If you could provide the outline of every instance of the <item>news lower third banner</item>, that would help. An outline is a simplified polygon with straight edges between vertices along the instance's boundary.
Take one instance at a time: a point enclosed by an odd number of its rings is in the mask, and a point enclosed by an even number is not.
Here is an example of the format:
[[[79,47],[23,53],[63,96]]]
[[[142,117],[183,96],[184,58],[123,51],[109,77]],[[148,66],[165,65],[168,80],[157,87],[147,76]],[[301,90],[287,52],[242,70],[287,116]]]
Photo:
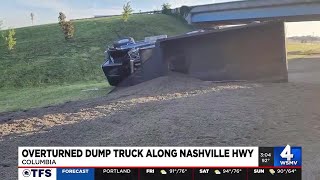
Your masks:
[[[279,175],[281,179],[296,177],[300,180],[301,176],[302,152],[301,147],[292,147],[288,145],[281,147],[19,147],[18,154],[18,171],[19,180],[26,179],[56,179],[60,180],[69,179],[83,179],[96,180],[103,179],[134,179],[138,180],[164,178],[155,175],[166,175],[167,179],[174,175],[173,179],[179,179],[176,175],[183,179],[190,179],[194,180],[199,174],[199,179],[207,179],[203,175],[207,174],[209,179],[216,175],[221,178],[239,176],[243,176],[244,179],[251,175],[261,180],[263,180],[262,176],[256,176],[264,174],[266,178],[275,177]]]
[[[191,147],[141,147],[89,147],[55,147],[51,148],[45,147],[19,147],[19,167],[27,166],[38,167],[48,166],[53,167],[117,167],[136,167],[179,166],[188,166],[192,167],[197,166],[239,166],[243,167],[252,166],[258,166],[258,159],[259,147],[219,147],[215,148]]]

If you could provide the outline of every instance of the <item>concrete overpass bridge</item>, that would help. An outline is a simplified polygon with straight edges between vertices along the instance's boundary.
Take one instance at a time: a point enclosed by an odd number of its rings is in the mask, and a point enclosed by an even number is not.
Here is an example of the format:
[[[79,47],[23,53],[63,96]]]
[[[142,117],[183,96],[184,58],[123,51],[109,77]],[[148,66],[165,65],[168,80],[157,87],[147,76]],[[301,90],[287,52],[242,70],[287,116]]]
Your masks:
[[[191,9],[187,17],[187,21],[191,24],[201,23],[220,24],[230,24],[249,23],[255,21],[283,21],[287,22],[298,21],[303,21],[320,20],[320,0],[249,0],[245,1],[239,1],[223,3],[194,6],[189,9]]]

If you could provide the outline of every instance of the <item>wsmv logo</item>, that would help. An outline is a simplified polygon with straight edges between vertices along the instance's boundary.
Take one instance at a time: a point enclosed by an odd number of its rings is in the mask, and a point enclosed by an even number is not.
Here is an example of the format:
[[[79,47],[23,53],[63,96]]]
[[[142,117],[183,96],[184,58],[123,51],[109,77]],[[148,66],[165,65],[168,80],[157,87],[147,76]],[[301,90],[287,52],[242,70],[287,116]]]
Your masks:
[[[289,145],[285,146],[287,147],[275,147],[274,150],[274,166],[301,166],[302,162],[302,151],[301,147],[292,147]]]
[[[51,169],[26,169],[22,171],[22,175],[25,177],[34,177],[32,178],[39,177],[51,177],[52,173],[51,174]]]

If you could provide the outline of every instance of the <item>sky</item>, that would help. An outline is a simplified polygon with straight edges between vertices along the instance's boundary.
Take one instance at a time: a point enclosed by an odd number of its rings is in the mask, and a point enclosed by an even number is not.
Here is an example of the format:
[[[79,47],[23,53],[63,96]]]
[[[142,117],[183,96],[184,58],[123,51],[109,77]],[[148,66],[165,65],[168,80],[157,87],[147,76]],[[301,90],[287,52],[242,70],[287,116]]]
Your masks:
[[[31,12],[35,15],[34,22],[35,25],[54,23],[58,21],[58,12],[64,12],[69,19],[74,19],[92,17],[95,15],[111,15],[120,14],[122,11],[122,6],[129,0],[2,0],[0,7],[0,20],[2,20],[5,28],[9,27],[14,28],[28,26],[32,25],[31,17],[30,16]],[[174,7],[179,7],[183,5],[195,5],[217,3],[232,1],[237,1],[235,0],[131,0],[131,6],[136,12],[145,11],[160,10],[163,3],[170,3]],[[295,23],[286,23],[286,31],[288,36],[294,36],[311,35],[320,36],[320,22],[299,22]]]

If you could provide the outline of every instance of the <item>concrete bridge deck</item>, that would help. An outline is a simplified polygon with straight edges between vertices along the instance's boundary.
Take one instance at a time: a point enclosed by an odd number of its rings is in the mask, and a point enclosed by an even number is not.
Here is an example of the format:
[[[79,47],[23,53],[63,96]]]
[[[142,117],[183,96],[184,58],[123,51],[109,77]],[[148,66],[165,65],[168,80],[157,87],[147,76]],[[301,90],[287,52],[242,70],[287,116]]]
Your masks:
[[[275,0],[253,0],[251,1],[239,1],[223,3],[202,5],[192,7],[189,15],[187,18],[190,23],[203,23],[230,24],[257,21],[279,20],[284,21],[299,21],[320,20],[320,0],[281,0],[283,1]]]

